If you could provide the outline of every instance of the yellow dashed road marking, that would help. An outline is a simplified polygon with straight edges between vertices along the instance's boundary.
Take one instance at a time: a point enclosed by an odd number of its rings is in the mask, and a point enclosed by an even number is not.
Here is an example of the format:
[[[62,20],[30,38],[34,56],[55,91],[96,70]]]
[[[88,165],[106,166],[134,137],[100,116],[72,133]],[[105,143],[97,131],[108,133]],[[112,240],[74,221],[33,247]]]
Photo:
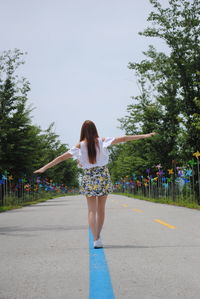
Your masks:
[[[135,208],[134,208],[131,210],[138,212],[145,212],[143,210]]]
[[[154,219],[154,222],[157,222],[163,225],[168,227],[169,228],[174,229],[177,227],[172,225],[171,225],[163,221],[158,219]]]
[[[122,204],[123,207],[128,207],[128,205],[126,204]]]

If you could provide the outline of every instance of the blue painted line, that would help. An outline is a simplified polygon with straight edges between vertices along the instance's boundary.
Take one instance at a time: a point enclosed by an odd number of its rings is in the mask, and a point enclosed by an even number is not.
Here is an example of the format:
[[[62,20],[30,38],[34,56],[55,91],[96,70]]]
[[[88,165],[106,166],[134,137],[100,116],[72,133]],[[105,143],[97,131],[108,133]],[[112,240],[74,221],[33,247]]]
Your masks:
[[[112,285],[108,267],[105,256],[103,248],[95,249],[93,247],[93,237],[91,232],[89,228],[89,242],[90,264],[90,284],[89,299],[115,299],[115,298]]]

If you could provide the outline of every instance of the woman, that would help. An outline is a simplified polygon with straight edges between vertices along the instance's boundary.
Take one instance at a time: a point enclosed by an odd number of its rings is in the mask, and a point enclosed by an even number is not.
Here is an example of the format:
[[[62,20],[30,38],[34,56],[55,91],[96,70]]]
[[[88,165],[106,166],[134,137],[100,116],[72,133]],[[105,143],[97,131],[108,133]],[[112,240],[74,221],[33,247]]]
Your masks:
[[[107,167],[109,156],[108,147],[112,145],[133,140],[151,137],[157,133],[153,133],[142,135],[126,136],[114,138],[99,138],[95,124],[91,120],[86,120],[82,125],[79,143],[68,151],[41,168],[35,171],[34,173],[42,173],[51,167],[67,159],[72,158],[77,159],[78,163],[82,167],[84,172],[80,192],[85,195],[87,199],[88,209],[88,220],[94,239],[94,248],[99,248],[103,247],[100,235],[104,223],[105,213],[105,205],[108,194],[112,191],[112,185],[109,172]]]

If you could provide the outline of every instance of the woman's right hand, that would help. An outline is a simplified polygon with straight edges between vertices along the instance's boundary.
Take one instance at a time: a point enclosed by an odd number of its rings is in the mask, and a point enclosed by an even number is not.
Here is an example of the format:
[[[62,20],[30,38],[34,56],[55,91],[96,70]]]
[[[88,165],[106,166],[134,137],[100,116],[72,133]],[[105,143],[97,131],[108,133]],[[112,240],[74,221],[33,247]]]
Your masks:
[[[47,170],[43,167],[33,172],[34,174],[41,173],[45,172]]]

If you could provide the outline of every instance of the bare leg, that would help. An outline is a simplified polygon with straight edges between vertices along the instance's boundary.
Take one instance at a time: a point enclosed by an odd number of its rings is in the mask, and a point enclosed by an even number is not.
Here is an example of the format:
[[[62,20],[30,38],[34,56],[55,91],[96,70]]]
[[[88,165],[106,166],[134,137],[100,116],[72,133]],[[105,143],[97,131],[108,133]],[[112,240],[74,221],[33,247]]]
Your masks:
[[[87,197],[88,209],[88,220],[90,228],[91,229],[94,240],[95,240],[99,239],[97,237],[97,225],[96,218],[97,208],[97,204],[96,197],[94,196],[90,197]]]
[[[100,236],[100,233],[102,229],[104,223],[105,215],[105,207],[107,196],[107,195],[103,196],[98,197],[98,201],[97,214],[97,224],[96,228],[97,238],[98,240]]]

